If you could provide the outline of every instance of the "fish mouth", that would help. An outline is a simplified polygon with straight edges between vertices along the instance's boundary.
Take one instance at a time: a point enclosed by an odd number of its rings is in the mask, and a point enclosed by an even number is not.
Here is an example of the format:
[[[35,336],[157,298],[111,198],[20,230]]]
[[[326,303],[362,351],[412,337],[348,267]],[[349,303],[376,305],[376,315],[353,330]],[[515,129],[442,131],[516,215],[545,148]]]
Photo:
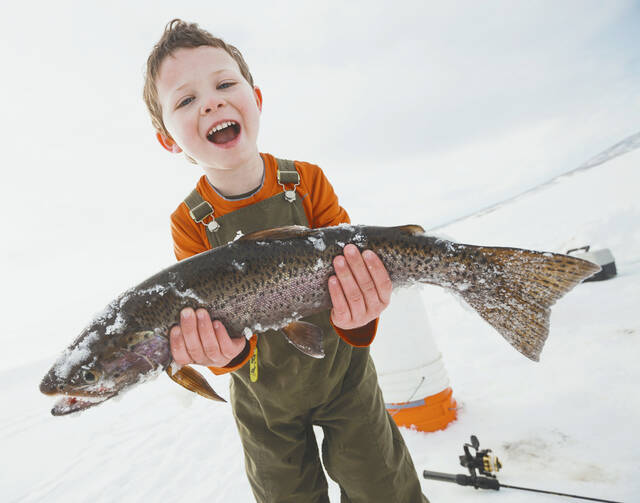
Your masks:
[[[99,404],[116,395],[116,393],[99,396],[66,395],[59,399],[51,410],[51,414],[55,416],[61,416],[81,411]]]

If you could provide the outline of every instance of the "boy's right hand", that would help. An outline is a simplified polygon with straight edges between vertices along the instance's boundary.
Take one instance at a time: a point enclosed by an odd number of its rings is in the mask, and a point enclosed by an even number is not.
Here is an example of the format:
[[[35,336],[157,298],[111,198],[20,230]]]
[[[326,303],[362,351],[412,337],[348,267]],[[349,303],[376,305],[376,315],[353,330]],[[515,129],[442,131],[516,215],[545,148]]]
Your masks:
[[[221,368],[225,366],[243,351],[247,342],[244,337],[234,339],[230,338],[226,329],[220,321],[216,320],[212,322],[211,318],[207,310],[202,308],[195,311],[191,308],[186,308],[181,311],[180,324],[170,328],[170,347],[173,358],[179,365],[196,364]]]

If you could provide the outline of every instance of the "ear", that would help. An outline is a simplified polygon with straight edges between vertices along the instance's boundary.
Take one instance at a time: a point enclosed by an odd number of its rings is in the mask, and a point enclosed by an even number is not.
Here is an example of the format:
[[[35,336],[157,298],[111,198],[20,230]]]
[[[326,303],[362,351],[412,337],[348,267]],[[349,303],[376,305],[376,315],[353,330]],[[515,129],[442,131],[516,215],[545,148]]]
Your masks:
[[[172,138],[166,136],[159,132],[155,135],[160,144],[168,151],[172,153],[179,153],[183,151],[175,142]]]
[[[261,113],[262,109],[262,104],[263,100],[261,91],[259,87],[255,86],[254,87],[254,93],[256,98],[256,102],[259,110]]]

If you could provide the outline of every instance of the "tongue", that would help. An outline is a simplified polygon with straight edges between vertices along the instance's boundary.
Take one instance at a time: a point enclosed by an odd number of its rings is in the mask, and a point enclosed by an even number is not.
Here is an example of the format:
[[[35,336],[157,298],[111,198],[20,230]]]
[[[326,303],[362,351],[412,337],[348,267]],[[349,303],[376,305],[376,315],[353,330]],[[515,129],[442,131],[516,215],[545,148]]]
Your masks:
[[[215,143],[220,144],[229,142],[236,138],[238,134],[236,130],[236,126],[230,126],[216,132],[212,135],[211,140]]]

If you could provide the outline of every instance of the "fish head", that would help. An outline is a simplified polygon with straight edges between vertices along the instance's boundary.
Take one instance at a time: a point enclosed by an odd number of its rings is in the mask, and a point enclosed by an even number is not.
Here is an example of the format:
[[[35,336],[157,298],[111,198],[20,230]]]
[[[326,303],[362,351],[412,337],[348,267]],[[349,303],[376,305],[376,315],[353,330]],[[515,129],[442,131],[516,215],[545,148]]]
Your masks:
[[[168,338],[158,329],[144,329],[121,321],[117,323],[105,323],[105,319],[98,319],[83,331],[79,337],[64,351],[45,376],[40,385],[40,391],[47,395],[61,396],[51,411],[53,415],[64,415],[95,406],[121,393],[129,388],[156,376],[170,364],[171,358]]]

